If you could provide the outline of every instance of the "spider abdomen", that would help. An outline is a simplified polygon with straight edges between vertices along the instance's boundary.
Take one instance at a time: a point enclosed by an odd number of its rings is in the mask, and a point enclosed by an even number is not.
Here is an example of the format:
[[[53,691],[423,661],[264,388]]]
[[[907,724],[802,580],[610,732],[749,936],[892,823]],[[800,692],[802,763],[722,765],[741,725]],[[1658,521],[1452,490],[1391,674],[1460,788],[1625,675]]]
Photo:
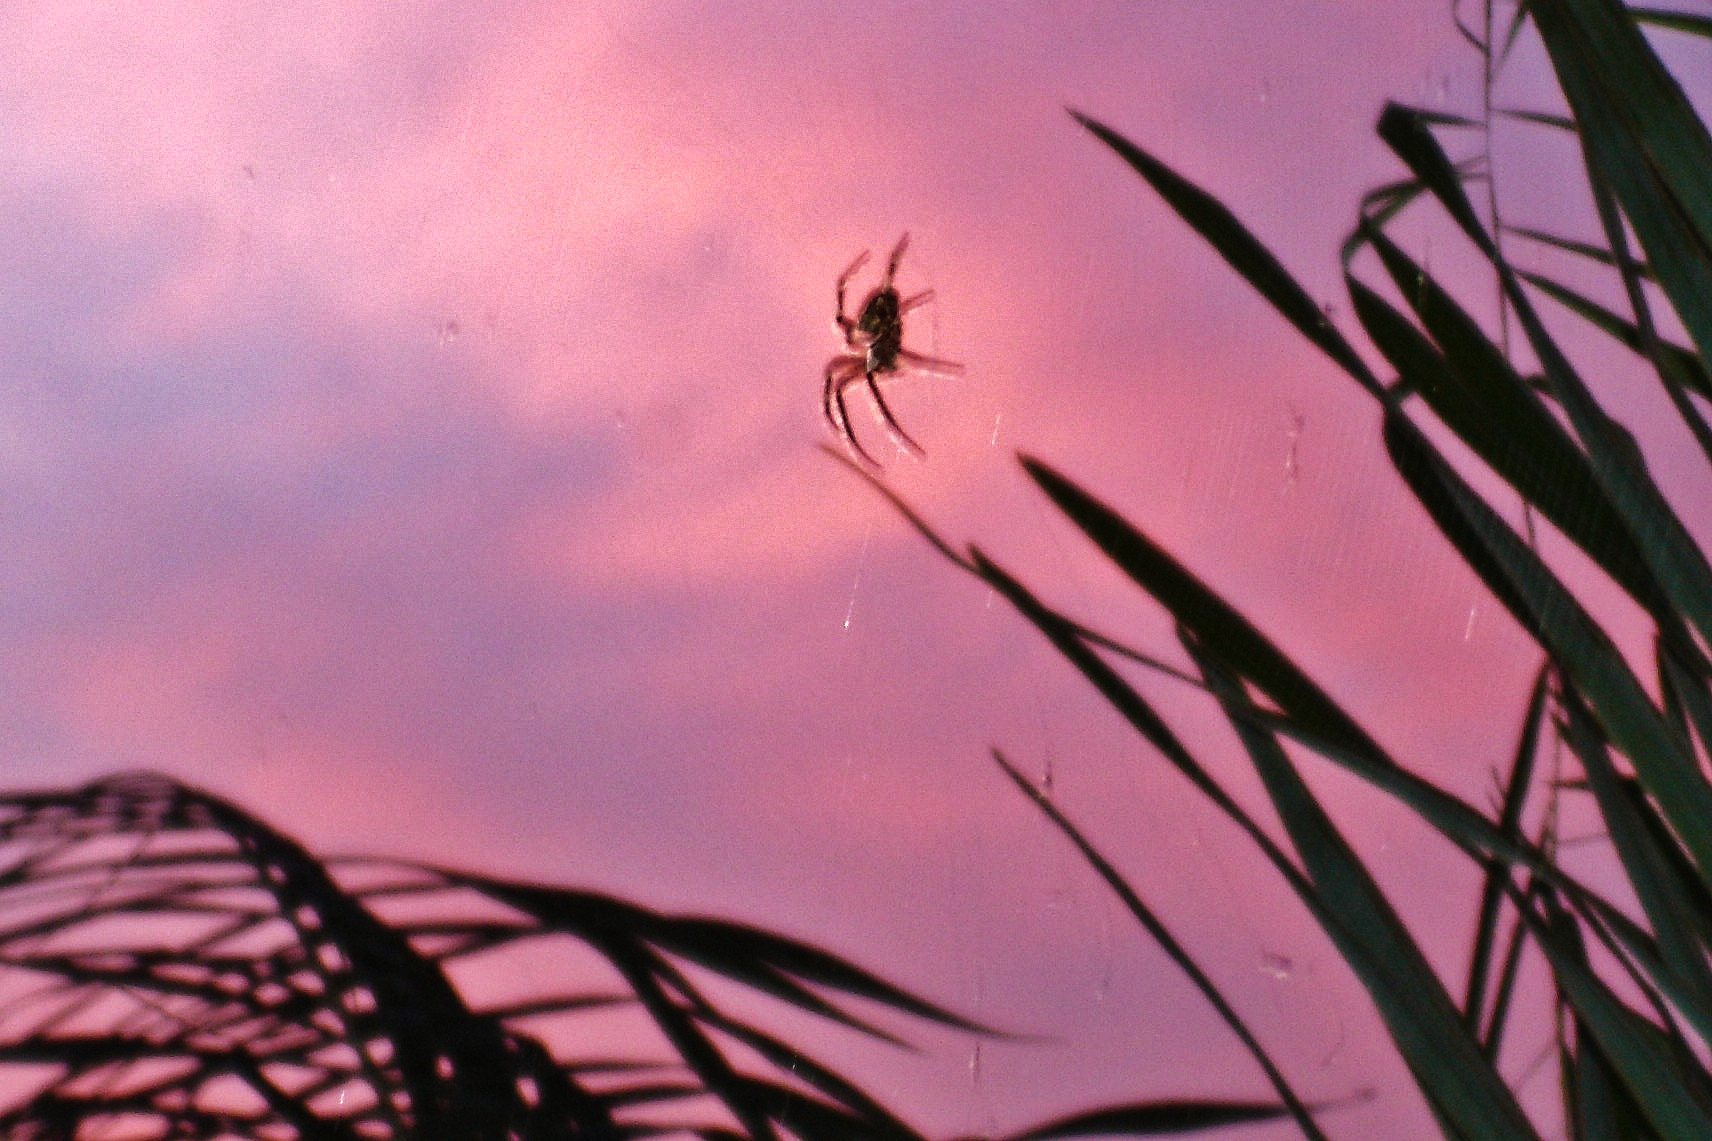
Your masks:
[[[895,368],[897,359],[902,347],[902,326],[898,293],[894,289],[884,288],[874,292],[865,302],[856,326],[867,340],[866,359],[866,371],[870,374],[889,371]]]

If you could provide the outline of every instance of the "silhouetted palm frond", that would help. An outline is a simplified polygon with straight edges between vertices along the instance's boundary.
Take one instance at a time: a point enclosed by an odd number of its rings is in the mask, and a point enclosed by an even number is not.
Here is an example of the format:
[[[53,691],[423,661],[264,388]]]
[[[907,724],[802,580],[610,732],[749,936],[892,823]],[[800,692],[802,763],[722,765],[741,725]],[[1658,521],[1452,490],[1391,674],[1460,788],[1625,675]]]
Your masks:
[[[887,1041],[896,1038],[843,1005],[846,998],[946,1026],[973,1026],[824,951],[741,924],[660,914],[612,897],[404,863],[318,860],[296,842],[224,800],[153,774],[129,774],[74,789],[0,796],[0,1138],[588,1138],[609,1141],[671,1133],[731,1141],[780,1137],[918,1139],[920,1135],[849,1081],[760,1024],[752,1012],[771,1001]]]

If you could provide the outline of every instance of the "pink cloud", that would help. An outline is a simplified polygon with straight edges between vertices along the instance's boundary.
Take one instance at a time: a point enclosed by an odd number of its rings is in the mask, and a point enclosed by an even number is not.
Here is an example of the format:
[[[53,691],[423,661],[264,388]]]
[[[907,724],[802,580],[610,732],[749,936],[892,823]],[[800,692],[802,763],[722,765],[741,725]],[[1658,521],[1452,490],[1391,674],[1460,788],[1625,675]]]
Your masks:
[[[1291,1046],[1338,1059],[1304,1076],[1325,1094],[1384,1079],[1383,1101],[1350,1122],[1422,1121],[1342,968],[1285,905],[1238,924],[1229,896],[1251,865],[1019,619],[944,564],[855,478],[820,455],[820,371],[834,350],[832,280],[855,253],[913,234],[903,283],[938,294],[908,330],[909,342],[966,363],[967,377],[900,380],[894,406],[929,451],[926,463],[888,460],[887,476],[954,539],[975,538],[1057,602],[1122,635],[1170,652],[1169,628],[1014,471],[1012,449],[1035,450],[1121,507],[1304,657],[1413,763],[1474,796],[1507,746],[1484,728],[1511,706],[1533,660],[1512,626],[1450,562],[1380,455],[1365,399],[1292,334],[1119,163],[1063,115],[1067,101],[1106,119],[1226,197],[1328,301],[1338,293],[1334,251],[1362,189],[1393,171],[1367,130],[1384,96],[1466,98],[1471,72],[1437,3],[1351,20],[1335,5],[1278,12],[1092,5],[1077,13],[748,6],[725,15],[630,6],[511,5],[476,20],[461,9],[299,4],[121,14],[97,5],[9,11],[0,102],[17,160],[0,177],[0,248],[18,263],[0,328],[20,352],[0,401],[13,606],[0,680],[27,705],[0,726],[38,776],[146,761],[233,794],[318,843],[435,853],[773,921],[1068,1040],[1057,1054],[993,1046],[976,1081],[959,1046],[924,1069],[873,1063],[951,1133],[1108,1097],[1257,1082],[1083,870],[992,770],[984,750],[999,743],[1033,771],[1052,761],[1067,805],[1121,856]],[[1428,842],[1390,818],[1362,819],[1400,881]],[[1468,902],[1409,881],[1426,922],[1453,926]],[[1150,681],[1171,714],[1204,724],[1205,709]],[[1285,986],[1259,968],[1267,953],[1302,965]]]

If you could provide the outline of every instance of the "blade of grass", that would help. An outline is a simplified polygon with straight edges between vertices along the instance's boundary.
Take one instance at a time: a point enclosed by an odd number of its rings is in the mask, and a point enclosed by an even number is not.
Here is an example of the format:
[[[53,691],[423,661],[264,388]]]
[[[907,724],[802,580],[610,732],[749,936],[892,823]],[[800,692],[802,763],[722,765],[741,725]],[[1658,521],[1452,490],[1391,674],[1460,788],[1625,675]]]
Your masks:
[[[1407,288],[1443,353],[1385,301],[1353,276],[1345,277],[1355,313],[1375,345],[1395,367],[1408,390],[1418,392],[1437,416],[1497,473],[1593,559],[1666,628],[1677,624],[1674,611],[1579,448],[1470,318],[1379,231],[1368,236],[1400,288]]]
[[[1632,442],[1598,410],[1553,345],[1539,343],[1545,334],[1518,288],[1516,305],[1555,386],[1575,390],[1561,396],[1595,457],[1594,470],[1617,502],[1666,592],[1693,618],[1703,637],[1712,643],[1712,572],[1642,470]],[[1383,388],[1292,277],[1222,204],[1104,125],[1072,111],[1076,119],[1132,165],[1192,227],[1198,231],[1300,331],[1374,394],[1383,398]],[[1418,114],[1393,103],[1381,118],[1380,133],[1506,275],[1501,256],[1461,191],[1458,175]]]
[[[1417,199],[1426,190],[1418,180],[1411,178],[1393,182],[1374,188],[1363,195],[1358,210],[1359,216],[1372,220],[1376,225],[1383,225]],[[1352,233],[1340,249],[1340,261],[1346,265],[1361,244],[1358,235]]]
[[[1535,5],[1535,18],[1577,119],[1595,189],[1608,184],[1617,195],[1661,283],[1705,359],[1712,344],[1712,139],[1621,5],[1605,0],[1553,0]],[[1592,456],[1597,471],[1628,519],[1665,588],[1705,639],[1712,642],[1712,570],[1653,485],[1633,441],[1600,410],[1544,329],[1508,268],[1495,259],[1506,291],[1550,382]],[[1431,139],[1423,126],[1416,133]]]
[[[1589,966],[1573,921],[1548,895],[1540,897],[1540,911],[1517,894],[1512,897],[1551,965],[1555,978],[1565,998],[1659,1134],[1665,1141],[1702,1141],[1712,1135],[1712,1112],[1697,1093],[1704,1081],[1693,1077],[1658,1029],[1622,1004]]]
[[[1522,953],[1528,942],[1528,928],[1519,919],[1510,932],[1499,971],[1490,1013],[1481,1029],[1480,1038],[1484,1054],[1495,1062],[1500,1057],[1520,969]]]
[[[1256,725],[1250,700],[1239,684],[1186,630],[1182,639],[1236,730],[1315,886],[1340,924],[1329,931],[1344,958],[1362,980],[1423,1092],[1457,1130],[1470,1137],[1536,1136],[1512,1092],[1485,1057],[1443,985],[1365,867],[1296,770],[1276,738]]]
[[[1517,225],[1505,225],[1503,232],[1525,238],[1610,268],[1616,268],[1617,259],[1606,247],[1563,237],[1543,230]],[[1643,280],[1654,280],[1650,267],[1640,261],[1634,264],[1635,271]]]
[[[1381,116],[1378,133],[1428,188],[1489,259],[1553,391],[1585,448],[1593,469],[1659,583],[1678,610],[1708,643],[1712,643],[1712,568],[1652,480],[1643,457],[1630,434],[1603,411],[1544,326],[1516,276],[1475,216],[1453,173],[1450,162],[1428,128],[1408,109],[1392,103]]]
[[[1712,352],[1712,139],[1680,87],[1644,39],[1632,15],[1617,0],[1540,0],[1532,5],[1534,19],[1575,117],[1591,162],[1615,192],[1650,261],[1704,359]]]
[[[1279,715],[1256,709],[1254,721],[1296,740],[1396,797],[1456,844],[1478,859],[1494,853],[1552,881],[1611,928],[1636,958],[1658,958],[1647,933],[1625,917],[1618,908],[1565,873],[1528,844],[1504,832],[1466,804],[1397,765],[1281,653],[1244,619],[1114,512],[1038,462],[1024,457],[1023,463],[1061,507],[1104,551],[1216,654],[1223,665],[1256,684],[1283,710]],[[1117,693],[1123,682],[1073,637],[1051,634],[1052,615],[1035,615],[1029,606],[1042,609],[1020,585],[1009,579],[998,587],[1060,647],[1122,712],[1135,697]]]
[[[1693,671],[1671,652],[1669,647],[1659,646],[1658,653],[1661,665],[1661,683],[1682,707],[1700,742],[1703,753],[1712,753],[1712,694],[1708,690],[1708,680],[1705,670]]]
[[[955,566],[978,579],[982,579],[982,572],[973,562],[955,550],[905,501],[872,472],[832,447],[822,444],[820,450],[856,474],[891,505],[938,553]],[[1199,689],[1199,681],[1153,655],[1149,655],[1064,615],[1058,615],[1064,625],[1090,644],[1099,646],[1166,676]]]
[[[1518,271],[1521,278],[1614,339],[1635,351],[1644,354],[1645,349],[1638,325],[1585,296],[1542,275],[1526,271]],[[1700,360],[1692,351],[1671,342],[1660,340],[1655,365],[1662,377],[1707,399],[1712,401],[1712,382]]]
[[[1081,638],[1068,621],[1033,595],[1028,589],[976,549],[971,554],[983,577],[1046,637],[1126,721],[1205,796],[1246,833],[1310,909],[1318,908],[1318,900],[1302,873],[1276,843],[1205,769],[1140,693],[1096,653]]]
[[[753,1141],[781,1141],[767,1108],[748,1097],[743,1075],[733,1067],[703,1027],[695,1009],[688,1009],[670,995],[661,981],[676,974],[661,957],[641,941],[616,933],[586,939],[618,972],[673,1049],[712,1094],[724,1102]],[[679,979],[673,979],[692,1001],[700,997]]]
[[[1499,115],[1505,118],[1547,127],[1569,133],[1574,133],[1576,127],[1573,119],[1566,116],[1545,113],[1524,109],[1504,108],[1497,111]]]
[[[1577,1141],[1652,1141],[1659,1136],[1647,1122],[1639,1107],[1604,1054],[1586,1023],[1572,1016],[1571,1023],[1575,1030],[1573,1053],[1566,1045],[1561,1063],[1569,1096],[1571,1135]]]
[[[1060,628],[1054,640],[1121,712],[1146,705],[1096,657],[1062,630],[1062,621],[1032,598],[1023,587],[990,563],[977,551],[973,556],[1000,590],[1028,617],[1052,637],[1055,626]],[[1344,930],[1344,917],[1327,905],[1316,888],[1257,826],[1204,774],[1197,783],[1211,783],[1215,800],[1256,842],[1321,925],[1340,947],[1351,948],[1349,954],[1366,955],[1360,942]],[[1200,765],[1192,759],[1165,754],[1186,772],[1201,773]],[[1129,718],[1141,729],[1154,715],[1145,709]],[[1177,749],[1167,731],[1143,731],[1157,743],[1162,736]],[[1427,1095],[1436,1112],[1446,1112],[1430,1089]],[[1419,990],[1419,980],[1411,980],[1408,990]],[[1256,723],[1264,719],[1261,711],[1253,711]],[[1453,1022],[1459,1033],[1467,1034],[1455,1020],[1452,1006]],[[1442,1073],[1431,1080],[1442,1080]]]
[[[946,1026],[980,1034],[993,1031],[892,984],[821,949],[744,924],[694,917],[667,916],[608,895],[496,879],[448,869],[436,869],[446,882],[470,887],[536,918],[547,929],[583,939],[598,939],[613,935],[641,941],[789,1004],[875,1036],[890,1037],[824,1000],[802,983],[863,998],[885,1007]]]
[[[1285,1076],[1209,976],[1115,868],[1045,794],[1016,770],[996,748],[992,755],[1000,768],[1074,846],[1148,933],[1199,990],[1259,1064],[1286,1107],[1272,1107],[1274,1116],[1289,1113],[1308,1137],[1325,1140],[1309,1110],[1294,1091]]]
[[[1284,1108],[1271,1103],[1232,1101],[1178,1101],[1174,1100],[1132,1104],[1065,1116],[1006,1137],[1001,1141],[1060,1141],[1067,1138],[1105,1136],[1164,1136],[1279,1119],[1288,1115]],[[1348,1103],[1319,1103],[1310,1108],[1324,1110]]]
[[[1437,829],[1475,856],[1498,852],[1532,866],[1540,863],[1539,855],[1520,848],[1471,806],[1403,769],[1365,731],[1251,623],[1116,512],[1040,461],[1023,455],[1023,466],[1060,509],[1123,571],[1170,611],[1226,667],[1258,686],[1282,712],[1288,732],[1417,811]]]
[[[1631,7],[1627,10],[1638,22],[1712,39],[1712,17],[1683,12],[1652,8]]]
[[[1173,609],[1180,622],[1206,611],[1225,616],[1196,630],[1204,638],[1228,625],[1236,632],[1232,647],[1245,651],[1259,643],[1259,656],[1269,664],[1263,673],[1276,684],[1280,677],[1289,682],[1274,691],[1309,695],[1300,707],[1318,712],[1323,705],[1330,716],[1280,717],[1259,710],[1257,718],[1396,796],[1473,855],[1492,853],[1546,875],[1604,917],[1633,942],[1646,940],[1606,899],[1547,864],[1538,851],[1504,834],[1469,806],[1401,768],[1242,617],[1196,582],[1183,609]],[[965,560],[896,494],[851,462],[835,456],[880,492],[935,549],[958,567],[979,576],[1018,608],[1149,742],[1248,833],[1286,877],[1300,874],[1193,758],[1154,711],[1090,646],[1109,644],[1106,639],[1046,606],[1022,585],[977,551]],[[1039,480],[1058,481],[1061,494],[1083,497],[1097,516],[1096,531],[1109,524],[1153,550],[1152,544],[1111,511],[1038,462],[1022,456],[1023,463]],[[1180,585],[1195,579],[1159,552],[1174,569],[1166,581]],[[1155,666],[1177,680],[1200,684],[1170,666]],[[1118,645],[1113,650],[1152,666],[1153,660]],[[1155,595],[1171,609],[1176,595]]]
[[[697,1015],[701,1022],[749,1048],[768,1061],[781,1074],[787,1074],[837,1103],[841,1112],[847,1113],[853,1122],[865,1126],[856,1137],[893,1138],[902,1141],[921,1141],[921,1135],[878,1100],[844,1077],[790,1044],[747,1023],[723,1013],[704,1001],[698,1000]],[[777,1117],[782,1125],[788,1125],[783,1116],[768,1108],[769,1115]],[[756,1101],[757,1109],[764,1108],[765,1102]]]
[[[1664,969],[1650,981],[1669,996],[1703,1040],[1712,1039],[1712,977],[1706,963],[1708,918],[1697,910],[1692,891],[1681,882],[1679,875],[1692,869],[1669,863],[1656,841],[1667,833],[1662,827],[1648,828],[1642,821],[1642,812],[1651,812],[1644,800],[1630,800],[1612,763],[1595,722],[1573,690],[1566,688],[1558,703],[1564,714],[1563,737],[1581,764],[1614,847],[1652,927]]]
[[[1694,436],[1707,460],[1712,463],[1712,431],[1701,412],[1686,395],[1686,386],[1677,379],[1681,369],[1666,352],[1666,347],[1656,328],[1638,265],[1629,248],[1627,233],[1612,191],[1592,161],[1591,153],[1584,148],[1588,179],[1598,214],[1634,316],[1638,351],[1652,364],[1674,408]]]
[[[1497,946],[1496,934],[1505,884],[1509,882],[1510,868],[1503,860],[1489,858],[1484,861],[1482,893],[1476,916],[1476,925],[1463,1006],[1465,1022],[1476,1030],[1482,1025],[1486,1006],[1486,992],[1494,953]],[[1536,676],[1523,717],[1521,730],[1504,785],[1504,794],[1497,826],[1502,831],[1520,839],[1522,812],[1531,784],[1540,731],[1544,718],[1549,665],[1542,665]]]
[[[1385,141],[1446,211],[1458,226],[1491,261],[1498,262],[1502,260],[1496,245],[1462,188],[1457,166],[1450,160],[1431,133],[1425,114],[1420,109],[1392,102],[1383,109],[1376,129],[1380,138]]]
[[[1120,156],[1150,184],[1183,220],[1196,230],[1300,332],[1365,387],[1377,394],[1381,387],[1361,358],[1327,319],[1323,311],[1261,243],[1219,201],[1104,124],[1071,109],[1072,117]]]
[[[1712,787],[1642,688],[1617,648],[1531,548],[1431,449],[1411,423],[1396,413],[1386,416],[1385,439],[1395,465],[1448,538],[1513,611],[1516,618],[1537,637],[1580,692],[1588,696],[1608,736],[1626,754],[1690,850],[1704,880],[1712,873]]]

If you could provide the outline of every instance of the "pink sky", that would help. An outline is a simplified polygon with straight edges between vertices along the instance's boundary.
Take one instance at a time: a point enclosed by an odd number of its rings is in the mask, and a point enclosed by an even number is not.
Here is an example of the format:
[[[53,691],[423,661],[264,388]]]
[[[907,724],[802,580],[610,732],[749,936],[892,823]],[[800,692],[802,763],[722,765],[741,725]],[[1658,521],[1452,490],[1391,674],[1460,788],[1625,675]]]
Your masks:
[[[1416,768],[1482,799],[1509,743],[1534,659],[1522,636],[1441,546],[1385,462],[1367,400],[1292,334],[1117,161],[1063,114],[1069,104],[1105,120],[1219,194],[1329,303],[1341,300],[1335,252],[1362,190],[1397,173],[1370,129],[1386,97],[1469,109],[1477,72],[1442,3],[956,5],[231,3],[213,5],[8,4],[0,13],[0,312],[1,564],[0,737],[10,786],[68,783],[120,768],[153,767],[232,796],[323,851],[394,853],[614,890],[646,902],[752,920],[821,942],[969,1014],[1053,1039],[1012,1046],[942,1038],[926,1056],[861,1055],[874,1090],[939,1135],[1003,1129],[1108,1098],[1266,1095],[1263,1080],[1196,996],[989,762],[989,746],[1054,777],[1055,790],[1213,971],[1312,1098],[1377,1086],[1377,1100],[1328,1122],[1338,1136],[1400,1135],[1426,1120],[1354,983],[1226,827],[1132,738],[1020,619],[941,561],[858,480],[820,453],[819,372],[835,350],[832,283],[855,253],[913,235],[899,284],[938,295],[910,319],[909,344],[966,363],[966,376],[900,381],[891,402],[928,459],[882,452],[891,482],[953,538],[976,539],[1056,602],[1142,644],[1169,649],[1169,630],[1028,487],[1011,457],[1033,451],[1111,500],[1257,618]],[[1366,792],[1316,766],[1345,823],[1449,971],[1459,974],[1473,881],[1446,890],[1444,851]],[[1193,739],[1223,749],[1205,708],[1153,686]],[[858,399],[856,428],[877,451],[884,434]],[[1224,748],[1222,772],[1252,795],[1240,757]]]

